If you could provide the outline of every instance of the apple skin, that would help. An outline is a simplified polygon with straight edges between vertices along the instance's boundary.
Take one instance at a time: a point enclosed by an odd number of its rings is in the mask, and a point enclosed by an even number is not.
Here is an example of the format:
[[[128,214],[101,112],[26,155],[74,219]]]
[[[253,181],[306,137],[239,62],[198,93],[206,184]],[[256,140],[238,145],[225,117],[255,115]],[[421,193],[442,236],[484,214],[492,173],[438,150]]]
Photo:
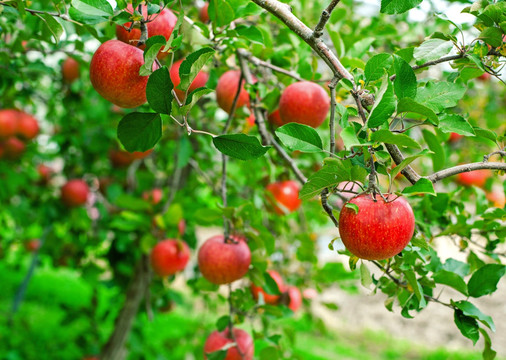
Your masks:
[[[83,180],[77,179],[72,179],[67,182],[61,189],[61,198],[64,204],[68,206],[73,207],[80,206],[86,203],[89,193],[89,189],[87,184]]]
[[[5,156],[10,159],[17,159],[21,157],[21,156],[24,152],[26,148],[26,147],[25,143],[16,137],[15,138],[14,136],[9,138],[3,143],[3,147],[5,152]]]
[[[387,203],[382,199],[380,195],[376,195],[376,201],[373,201],[371,194],[363,194],[347,202],[357,205],[359,209],[358,213],[345,205],[340,212],[339,221],[339,230],[341,238],[346,248],[357,257],[368,260],[381,260],[395,256],[403,250],[412,238],[415,226],[415,220],[412,208],[404,197],[399,197],[393,201],[397,195],[384,195],[389,200],[393,200]]]
[[[143,53],[140,49],[117,40],[109,40],[104,43],[97,49],[92,58],[90,65],[90,79],[93,86],[98,93],[107,100],[114,104],[123,108],[132,108],[140,106],[146,102],[146,87],[149,76],[139,76],[139,68],[144,64]],[[153,71],[157,68],[154,62]]]
[[[241,74],[240,70],[229,70],[222,75],[219,79],[216,88],[216,96],[219,107],[223,109],[226,112],[230,114],[232,107],[234,99],[238,89],[238,85]],[[244,106],[249,106],[249,101],[250,101],[248,92],[244,88],[245,81],[244,78],[240,85],[242,85],[237,102],[236,109],[238,109]]]
[[[495,207],[500,208],[504,208],[506,204],[506,196],[503,189],[501,188],[494,188],[492,191],[487,193],[486,197]]]
[[[34,252],[38,250],[39,249],[41,245],[41,241],[38,239],[34,239],[30,240],[25,243],[24,244],[26,250],[30,252]]]
[[[228,349],[227,354],[224,360],[252,360],[254,355],[254,345],[252,337],[245,331],[241,329],[235,328],[231,331],[233,331],[234,338],[237,345]],[[218,351],[233,341],[229,336],[229,330],[228,328],[221,332],[215,331],[208,336],[204,345],[204,358],[207,359],[206,355]],[[240,356],[242,352],[244,356]]]
[[[39,164],[37,167],[37,171],[40,177],[40,183],[45,184],[47,184],[49,181],[53,173],[53,169],[43,164]]]
[[[451,143],[455,143],[459,141],[460,139],[464,137],[463,135],[453,132],[451,134],[450,132],[449,142]]]
[[[300,307],[301,307],[302,303],[302,295],[300,291],[297,287],[293,286],[289,286],[287,290],[288,295],[289,299],[288,307],[294,312],[297,312]]]
[[[207,2],[200,8],[199,13],[199,20],[204,23],[206,23],[210,20],[208,12],[209,3]]]
[[[38,135],[39,131],[39,126],[37,120],[32,116],[28,114],[23,112],[19,112],[16,131],[19,136],[27,140],[32,140]]]
[[[189,260],[190,252],[188,245],[184,241],[172,239],[165,239],[167,240],[160,241],[152,250],[150,257],[152,267],[155,273],[163,277],[172,275],[180,271],[184,270]]]
[[[183,236],[186,230],[186,223],[185,219],[181,219],[178,223],[177,228],[178,226],[178,234],[181,236]]]
[[[279,109],[277,109],[271,113],[268,117],[268,121],[275,127],[279,127],[283,125],[284,125],[279,112]]]
[[[0,138],[7,138],[12,136],[16,134],[19,114],[19,111],[12,109],[5,109],[0,111]]]
[[[279,108],[280,116],[284,124],[294,122],[307,125],[316,128],[322,124],[326,118],[330,108],[330,97],[321,86],[311,82],[305,81],[290,84],[282,93],[279,104]]]
[[[183,101],[185,94],[184,92],[176,88],[180,83],[179,69],[184,59],[180,59],[174,63],[170,69],[170,77],[174,85],[174,89],[180,101]],[[194,90],[201,87],[205,86],[209,78],[209,74],[203,71],[199,71],[199,72],[189,87],[188,94]]]
[[[489,73],[485,72],[481,75],[477,78],[477,79],[481,81],[486,82],[490,79],[491,75]]]
[[[472,186],[483,187],[488,179],[492,176],[492,172],[487,169],[483,169],[477,170],[457,174],[456,181],[460,184],[466,186]]]
[[[144,200],[145,200],[149,202],[153,205],[155,205],[159,204],[163,196],[163,192],[160,188],[155,188],[150,191],[145,191],[142,196]]]
[[[244,238],[242,237],[231,235],[229,242],[225,242],[224,235],[217,235],[206,240],[199,249],[198,258],[198,265],[203,276],[209,281],[218,285],[231,283],[243,277],[248,272],[251,261],[251,252]]]
[[[167,41],[170,37],[177,21],[177,17],[168,9],[164,9],[158,14],[150,15],[150,18],[155,19],[146,24],[148,33],[148,38],[159,35],[163,36]],[[136,46],[141,36],[141,31],[139,25],[133,28],[129,32],[123,27],[129,28],[132,22],[128,22],[123,25],[124,27],[118,25],[116,27],[116,35],[118,40],[130,45]],[[169,53],[160,51],[157,56],[160,59],[165,58]],[[143,6],[143,17],[147,19],[147,7]],[[128,12],[133,13],[132,7],[130,4],[126,7]],[[138,48],[144,51],[145,45],[143,45]]]
[[[266,190],[272,194],[268,199],[277,214],[282,215],[293,212],[298,209],[301,204],[301,200],[299,198],[299,188],[298,183],[292,180],[283,181],[272,183],[266,186]],[[275,200],[275,203],[272,201]]]
[[[254,299],[258,302],[259,294],[262,293],[265,303],[268,304],[275,305],[279,303],[281,295],[275,295],[267,294],[261,287],[256,285],[252,283],[250,288]],[[267,271],[276,283],[279,289],[280,293],[284,293],[286,289],[285,288],[284,282],[280,274],[273,270]]]
[[[80,73],[79,64],[74,58],[70,57],[67,57],[62,64],[62,77],[64,82],[68,84],[72,83],[80,77]]]

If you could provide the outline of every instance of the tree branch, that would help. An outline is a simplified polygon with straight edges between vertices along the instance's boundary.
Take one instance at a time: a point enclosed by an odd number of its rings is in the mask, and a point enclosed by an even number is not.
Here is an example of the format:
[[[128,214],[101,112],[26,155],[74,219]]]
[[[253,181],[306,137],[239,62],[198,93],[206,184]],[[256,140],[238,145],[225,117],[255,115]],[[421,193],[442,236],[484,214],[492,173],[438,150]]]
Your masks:
[[[473,163],[460,165],[439,171],[429,176],[425,177],[434,183],[448,177],[456,175],[460,173],[468,172],[476,170],[490,169],[491,170],[501,170],[506,171],[506,163],[494,162],[479,162]]]
[[[466,55],[465,51],[455,55],[450,55],[436,60],[430,61],[420,65],[414,66],[411,69],[416,70],[427,67],[442,63],[464,58]],[[391,81],[395,80],[396,76],[395,74],[390,77]]]
[[[314,37],[317,38],[321,37],[323,34],[323,30],[330,17],[331,14],[334,9],[340,1],[341,0],[332,0],[331,2],[326,9],[324,9],[322,13],[318,23],[315,28],[314,33]]]
[[[306,80],[302,78],[297,74],[291,71],[286,70],[280,67],[274,65],[268,62],[262,60],[254,56],[250,53],[244,49],[238,49],[238,52],[250,62],[256,66],[260,66],[268,68],[276,72],[278,72],[293,78],[298,81],[303,81]]]

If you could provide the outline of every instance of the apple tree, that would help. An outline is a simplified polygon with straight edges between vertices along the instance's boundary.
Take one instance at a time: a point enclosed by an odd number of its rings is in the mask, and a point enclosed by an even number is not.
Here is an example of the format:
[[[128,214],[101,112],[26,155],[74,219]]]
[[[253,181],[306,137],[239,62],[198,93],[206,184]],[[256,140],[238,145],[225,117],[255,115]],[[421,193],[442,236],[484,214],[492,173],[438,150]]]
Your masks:
[[[506,89],[502,75],[506,53],[506,1],[452,1],[472,22],[460,24],[452,20],[455,14],[424,13],[424,22],[411,18],[423,0],[378,0],[376,8],[351,0],[281,2],[276,0],[212,0],[207,4],[188,1],[60,0],[49,2],[2,0],[0,4],[1,81],[0,120],[0,259],[14,265],[20,262],[20,244],[34,251],[29,270],[14,299],[10,320],[14,319],[39,259],[78,270],[82,277],[97,287],[105,282],[119,290],[121,301],[109,305],[115,324],[80,339],[102,359],[125,359],[134,321],[142,311],[151,319],[179,297],[171,285],[184,276],[186,290],[220,314],[215,327],[194,353],[212,359],[269,359],[296,358],[289,347],[295,338],[287,327],[280,330],[274,319],[292,316],[304,301],[300,289],[313,287],[320,292],[348,278],[359,278],[364,286],[387,295],[385,306],[409,319],[428,306],[444,306],[454,314],[455,329],[474,343],[483,338],[483,359],[495,358],[490,334],[496,331],[492,314],[483,314],[473,300],[494,293],[505,272],[505,171]],[[336,262],[320,263],[316,236],[331,225],[341,229],[340,236],[327,244]],[[197,244],[198,228],[219,225],[222,233]],[[437,248],[441,242],[454,242],[459,258],[443,258]],[[454,289],[456,295],[444,300],[437,295],[444,286]],[[100,316],[91,310],[89,320]]]

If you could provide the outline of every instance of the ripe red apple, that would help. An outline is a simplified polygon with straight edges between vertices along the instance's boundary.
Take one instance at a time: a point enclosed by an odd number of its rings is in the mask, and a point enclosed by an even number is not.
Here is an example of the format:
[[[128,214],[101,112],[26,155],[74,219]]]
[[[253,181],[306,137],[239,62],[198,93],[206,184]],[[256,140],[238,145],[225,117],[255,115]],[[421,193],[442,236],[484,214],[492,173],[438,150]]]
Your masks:
[[[111,149],[109,152],[109,158],[113,167],[117,168],[121,168],[129,166],[135,159],[133,157],[131,153],[121,150],[115,149]]]
[[[321,86],[311,82],[303,81],[289,85],[283,92],[280,99],[279,108],[280,116],[284,124],[291,122],[308,125],[314,128],[318,127],[323,123],[326,118],[330,108],[330,97]]]
[[[19,111],[12,109],[5,109],[0,111],[0,138],[7,138],[12,136],[16,134],[17,128],[17,124],[19,115]]]
[[[232,330],[234,337],[237,346],[235,346],[228,348],[226,356],[224,360],[252,360],[254,353],[254,346],[252,337],[245,331],[241,329],[235,328]],[[207,359],[207,355],[222,349],[228,344],[235,341],[229,336],[229,332],[228,328],[221,332],[216,331],[212,332],[206,340],[204,347],[204,358]]]
[[[134,159],[137,160],[143,159],[150,155],[152,153],[153,149],[149,149],[149,150],[142,152],[136,151],[131,153]]]
[[[169,276],[183,270],[186,266],[189,260],[190,252],[188,245],[184,241],[172,239],[167,239],[159,242],[152,250],[150,260],[151,258],[151,264],[154,272],[160,276]]]
[[[285,181],[277,182],[267,185],[266,190],[272,194],[268,199],[277,214],[282,215],[290,213],[298,209],[301,204],[301,200],[299,198],[299,187],[296,181],[290,180]]]
[[[28,114],[23,112],[19,112],[17,124],[16,133],[21,137],[25,139],[30,140],[34,138],[38,135],[39,131],[39,126],[37,120],[32,116]]]
[[[155,205],[159,204],[163,196],[163,192],[160,188],[155,188],[150,191],[145,191],[142,196],[144,200],[148,201],[149,202],[154,205]]]
[[[208,11],[209,3],[207,2],[200,8],[199,13],[199,20],[204,23],[210,22],[209,21],[209,16]]]
[[[248,271],[251,260],[251,252],[244,238],[239,236],[230,236],[226,242],[223,235],[217,235],[206,240],[200,248],[198,255],[198,265],[203,276],[209,281],[217,285],[230,283],[243,277]]]
[[[38,239],[33,239],[28,241],[24,243],[24,245],[27,251],[31,252],[35,252],[36,251],[40,248],[41,244],[41,241]]]
[[[150,15],[151,21],[146,24],[149,37],[160,35],[163,36],[167,40],[169,39],[176,24],[177,18],[169,9],[164,9],[158,14]],[[123,26],[116,25],[116,33],[118,40],[136,47],[141,35],[140,25],[136,23],[129,33],[125,28],[130,28],[132,22],[127,22]],[[167,56],[169,52],[159,52],[158,58],[161,59]],[[143,16],[145,20],[147,17],[147,7],[143,6]],[[133,13],[132,5],[127,5],[127,12]],[[145,46],[144,44],[138,48],[144,50]]]
[[[279,109],[277,109],[271,113],[268,117],[268,121],[275,127],[279,127],[285,124],[283,122],[281,119],[280,112],[279,114]]]
[[[78,179],[74,179],[68,181],[61,189],[61,198],[64,204],[71,207],[79,206],[85,204],[88,198],[89,193],[89,189],[87,184],[82,180]]]
[[[62,66],[62,73],[63,81],[68,84],[72,83],[73,82],[79,78],[80,74],[79,64],[75,59],[71,57],[68,57],[63,61]]]
[[[299,309],[302,304],[302,295],[300,291],[297,287],[293,286],[289,286],[287,290],[289,301],[288,307],[294,312],[295,312]]]
[[[216,94],[217,100],[219,107],[228,113],[230,113],[232,109],[233,101],[238,90],[238,85],[241,74],[240,70],[229,70],[222,75],[219,79],[216,88]],[[241,83],[241,88],[237,102],[236,109],[238,109],[244,106],[249,106],[249,96],[248,92],[244,89],[245,79]]]
[[[47,184],[48,183],[53,172],[52,168],[49,167],[43,164],[39,164],[37,167],[37,171],[39,175],[40,179],[40,183],[45,184]]]
[[[484,82],[486,82],[490,79],[491,75],[489,73],[485,72],[476,79],[480,80]]]
[[[98,93],[107,100],[123,108],[133,108],[141,105],[146,102],[146,85],[148,80],[148,76],[139,76],[139,68],[144,64],[143,53],[140,49],[117,40],[109,40],[104,43],[97,49],[92,58],[90,66],[90,79],[93,86]],[[158,67],[153,63],[153,71]]]
[[[25,151],[26,147],[25,143],[16,137],[15,138],[14,136],[9,138],[3,143],[3,147],[5,152],[5,156],[10,159],[16,159],[20,158],[24,151]]]
[[[259,294],[262,293],[265,303],[274,305],[278,304],[280,299],[281,295],[275,295],[267,294],[263,289],[263,288],[252,283],[250,288],[253,296],[256,301],[258,302]],[[272,278],[276,283],[278,287],[280,293],[285,292],[285,286],[282,278],[280,274],[273,270],[267,271]]]
[[[488,179],[492,176],[492,172],[487,169],[482,169],[480,170],[476,170],[457,174],[457,182],[465,186],[472,186],[483,187]]]
[[[371,194],[363,194],[346,202],[358,206],[358,213],[345,205],[340,212],[339,223],[339,230],[341,238],[345,246],[351,253],[360,258],[370,260],[380,260],[392,257],[401,252],[409,242],[413,236],[415,225],[414,215],[411,207],[405,198],[386,194],[385,196],[389,202],[385,202],[378,194],[373,201]]]
[[[183,236],[185,232],[186,228],[186,224],[185,219],[181,219],[178,223],[178,232],[180,236]]]
[[[176,88],[180,83],[179,69],[184,59],[182,59],[175,62],[172,66],[170,70],[170,77],[174,85],[174,89],[180,101],[182,101],[185,97],[185,93],[182,91]],[[209,78],[209,74],[203,71],[199,71],[193,82],[191,84],[188,89],[188,94],[194,90],[201,87],[205,86]]]
[[[460,139],[464,137],[463,135],[453,132],[450,134],[449,141],[451,143],[455,143],[459,141]]]

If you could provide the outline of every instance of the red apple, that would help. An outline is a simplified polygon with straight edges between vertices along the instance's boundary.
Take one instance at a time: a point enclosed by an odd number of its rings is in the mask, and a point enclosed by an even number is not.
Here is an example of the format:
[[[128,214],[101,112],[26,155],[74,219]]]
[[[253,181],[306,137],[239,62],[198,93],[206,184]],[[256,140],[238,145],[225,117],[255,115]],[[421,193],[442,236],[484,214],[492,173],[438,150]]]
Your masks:
[[[185,232],[186,228],[186,224],[185,219],[181,219],[178,223],[178,232],[180,236],[183,236]]]
[[[283,92],[280,99],[279,108],[280,116],[284,124],[291,122],[308,125],[314,128],[318,127],[323,123],[326,118],[330,108],[330,97],[321,86],[311,82],[303,81],[289,85]]]
[[[503,189],[501,188],[494,188],[492,191],[487,193],[486,197],[495,207],[500,208],[504,208],[506,204],[506,196]]]
[[[386,194],[385,196],[389,202],[385,202],[378,194],[374,201],[371,194],[363,194],[346,202],[358,206],[358,213],[352,208],[345,206],[341,209],[339,220],[339,229],[341,238],[345,246],[351,253],[360,258],[370,260],[379,260],[393,257],[402,251],[410,241],[414,233],[415,223],[414,215],[411,207],[405,198]]]
[[[149,37],[160,35],[163,36],[167,40],[169,39],[176,24],[177,18],[169,9],[163,9],[159,14],[155,14],[148,16],[153,20],[146,24]],[[127,22],[123,26],[116,25],[116,33],[118,40],[136,47],[141,35],[140,25],[137,23],[129,32],[123,27],[130,28],[132,22]],[[159,52],[158,58],[161,59],[167,56],[169,52]],[[143,5],[143,16],[145,20],[147,17],[147,7]],[[127,12],[133,13],[132,5],[127,5]],[[143,45],[138,48],[144,51],[145,45]]]
[[[19,111],[12,109],[5,109],[0,111],[0,138],[7,138],[12,136],[16,134],[19,114]]]
[[[299,187],[296,181],[290,180],[285,181],[277,182],[267,185],[266,190],[273,195],[268,197],[268,200],[274,208],[274,210],[277,214],[281,215],[290,213],[298,209],[301,204],[301,200],[299,198]]]
[[[482,187],[486,184],[486,180],[492,176],[492,172],[487,169],[483,169],[477,170],[457,174],[457,182],[465,186],[473,186]]]
[[[113,167],[118,168],[126,167],[130,165],[135,159],[133,157],[131,153],[122,150],[112,149],[109,152],[109,158]]]
[[[136,151],[131,153],[134,159],[137,160],[143,159],[150,155],[153,150],[154,149],[149,149],[149,150],[142,152]]]
[[[31,252],[35,252],[36,251],[40,248],[41,244],[41,241],[38,239],[33,239],[28,241],[24,244],[24,245],[27,251]]]
[[[143,53],[140,49],[117,40],[109,40],[104,43],[97,49],[92,58],[90,66],[90,79],[93,86],[98,93],[107,100],[123,108],[133,108],[141,105],[146,102],[146,85],[148,80],[148,76],[139,76],[139,68],[144,64]],[[153,71],[158,67],[153,63]]]
[[[37,171],[40,177],[40,183],[45,184],[47,184],[48,183],[53,172],[52,168],[49,167],[43,164],[39,164],[37,167]]]
[[[251,260],[251,252],[244,238],[231,235],[226,242],[223,235],[217,235],[206,240],[200,248],[198,255],[198,265],[203,276],[209,281],[215,284],[227,284],[242,278],[248,271]]]
[[[251,292],[255,300],[258,302],[259,294],[262,293],[265,303],[268,304],[274,305],[278,304],[280,299],[281,295],[275,295],[267,294],[261,287],[256,285],[252,283],[251,286]],[[282,278],[280,274],[273,270],[267,271],[272,278],[276,283],[278,287],[280,293],[285,292],[285,286]]]
[[[19,136],[25,139],[30,140],[34,138],[38,135],[39,131],[39,126],[37,120],[32,116],[28,114],[23,112],[19,112],[16,131]]]
[[[206,23],[210,20],[208,12],[209,3],[207,2],[200,8],[199,13],[199,20],[204,23]]]
[[[145,191],[142,196],[143,196],[143,199],[149,202],[154,205],[155,205],[159,204],[161,200],[163,195],[163,191],[159,188],[155,188],[150,191]]]
[[[79,206],[85,204],[88,198],[89,193],[89,189],[87,184],[82,180],[78,179],[74,179],[68,181],[61,189],[61,198],[64,204],[71,207]]]
[[[233,102],[238,89],[239,80],[241,76],[241,72],[238,70],[230,70],[226,72],[219,78],[216,89],[216,96],[219,107],[228,113],[230,113],[232,109]],[[238,109],[244,106],[249,106],[249,96],[248,92],[244,89],[245,80],[243,79],[241,83],[241,88],[237,102],[236,109]]]
[[[226,356],[224,360],[252,360],[254,355],[254,346],[252,337],[245,331],[241,329],[235,328],[232,330],[234,337],[237,346],[235,346],[228,348]],[[207,359],[207,355],[222,349],[228,344],[235,342],[229,335],[229,331],[228,328],[221,332],[216,331],[212,332],[206,340],[204,347],[204,358]]]
[[[271,113],[268,117],[268,121],[275,127],[279,127],[285,124],[282,121],[280,116],[279,109],[276,109],[275,111]]]
[[[62,66],[62,73],[63,81],[68,84],[72,83],[73,82],[79,78],[80,74],[79,64],[75,59],[71,57],[68,57],[63,61]]]
[[[162,241],[161,241],[152,249],[151,256],[151,264],[154,272],[160,276],[169,276],[183,270],[186,266],[189,260],[190,252],[188,245],[184,241],[172,239],[167,239]]]
[[[182,101],[185,97],[185,93],[182,91],[176,88],[180,83],[179,69],[184,59],[182,59],[175,62],[172,66],[170,70],[170,76],[172,81],[174,85],[174,89],[180,101]],[[199,72],[191,84],[188,89],[188,94],[194,90],[201,87],[205,86],[209,78],[209,74],[203,71],[199,71]]]
[[[480,80],[484,82],[486,82],[490,79],[491,75],[489,73],[485,72],[476,79]]]
[[[302,303],[302,295],[300,291],[297,287],[293,286],[289,286],[287,290],[289,299],[289,303],[288,306],[292,311],[296,312],[300,307]]]
[[[24,151],[25,151],[26,147],[25,143],[16,137],[12,137],[8,138],[3,144],[4,149],[6,157],[10,159],[16,159],[20,158]]]
[[[453,132],[451,134],[450,132],[449,142],[451,143],[455,143],[459,141],[460,139],[464,137],[463,135]]]

